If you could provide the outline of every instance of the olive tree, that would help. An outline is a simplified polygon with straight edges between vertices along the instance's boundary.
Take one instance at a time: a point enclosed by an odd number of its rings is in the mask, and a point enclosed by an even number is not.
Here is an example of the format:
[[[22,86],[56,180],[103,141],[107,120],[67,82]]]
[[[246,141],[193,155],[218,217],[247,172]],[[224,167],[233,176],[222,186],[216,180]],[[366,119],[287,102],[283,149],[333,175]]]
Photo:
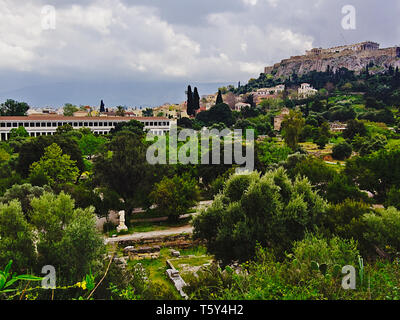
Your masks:
[[[255,248],[258,243],[263,246],[272,248],[278,256],[283,256],[284,251],[290,249],[291,243],[295,240],[301,240],[306,232],[314,229],[318,223],[318,219],[326,211],[327,203],[313,190],[309,181],[304,178],[297,178],[293,181],[289,179],[284,169],[280,168],[275,171],[271,171],[260,177],[257,173],[246,175],[234,175],[228,180],[222,193],[216,196],[213,205],[194,219],[194,238],[205,240],[209,251],[215,254],[217,258],[228,264],[232,260],[246,261],[255,255]]]

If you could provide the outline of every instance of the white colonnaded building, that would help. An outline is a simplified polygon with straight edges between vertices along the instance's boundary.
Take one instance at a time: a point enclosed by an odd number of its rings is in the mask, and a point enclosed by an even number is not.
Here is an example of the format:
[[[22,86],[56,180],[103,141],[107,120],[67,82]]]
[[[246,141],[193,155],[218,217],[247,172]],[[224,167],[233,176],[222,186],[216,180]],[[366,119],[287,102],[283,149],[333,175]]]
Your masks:
[[[68,124],[72,126],[74,129],[87,128],[91,129],[96,134],[107,134],[115,127],[117,123],[128,122],[132,120],[136,120],[144,124],[144,130],[148,130],[155,135],[165,135],[168,131],[169,133],[171,126],[176,122],[170,119],[155,117],[69,117],[57,115],[42,116],[34,115],[29,116],[0,116],[0,141],[9,140],[11,130],[19,127],[23,127],[26,129],[30,136],[35,137],[43,135],[54,135],[58,127]]]

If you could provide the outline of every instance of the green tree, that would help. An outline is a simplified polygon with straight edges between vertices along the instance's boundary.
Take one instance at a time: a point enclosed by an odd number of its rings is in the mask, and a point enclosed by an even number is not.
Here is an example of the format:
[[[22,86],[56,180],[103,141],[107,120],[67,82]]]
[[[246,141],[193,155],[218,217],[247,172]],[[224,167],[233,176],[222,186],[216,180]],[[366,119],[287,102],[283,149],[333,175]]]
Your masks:
[[[330,235],[334,234],[342,237],[348,239],[353,238],[357,239],[359,235],[354,233],[354,229],[353,227],[356,221],[358,221],[366,214],[371,212],[371,209],[369,205],[362,201],[355,201],[351,199],[342,200],[342,202],[335,204],[330,205],[326,212],[321,219],[321,224],[324,230]]]
[[[94,213],[94,208],[91,207],[84,210],[82,209],[76,209],[74,212],[74,216],[70,223],[66,226],[61,240],[58,247],[62,267],[67,273],[67,271],[77,279],[84,276],[90,272],[92,268],[100,265],[102,255],[105,251],[103,239],[96,229],[96,216]]]
[[[63,112],[64,116],[68,116],[72,117],[73,116],[75,112],[79,111],[79,108],[75,105],[68,103],[66,103],[63,108]]]
[[[284,117],[282,124],[282,128],[283,132],[282,133],[286,144],[293,150],[297,148],[300,135],[305,124],[305,120],[302,116],[302,113],[299,111],[290,110],[289,114]]]
[[[324,193],[324,197],[331,203],[335,203],[335,204],[343,202],[346,199],[351,199],[355,201],[362,201],[367,202],[369,201],[367,193],[361,191],[350,177],[347,176],[342,173],[338,173],[333,176],[332,181],[330,181],[324,186],[319,189]]]
[[[347,126],[343,133],[343,137],[346,139],[352,139],[357,135],[364,136],[367,134],[367,130],[363,122],[356,120],[350,120],[347,122]]]
[[[320,188],[324,186],[333,179],[336,173],[335,169],[326,165],[323,160],[312,156],[309,156],[304,159],[300,161],[291,169],[289,169],[290,174],[293,178],[299,175],[303,177],[307,177],[310,182],[314,185],[318,185]]]
[[[43,156],[38,162],[34,162],[31,166],[30,172],[30,177],[35,177],[39,175],[44,175],[50,186],[55,187],[61,184],[66,183],[70,183],[75,182],[79,175],[79,170],[76,166],[76,162],[70,159],[70,156],[66,154],[63,154],[62,150],[57,144],[53,143],[53,144],[46,148]]]
[[[54,143],[61,147],[64,154],[68,154],[72,160],[76,161],[76,165],[81,172],[83,172],[85,168],[81,151],[76,140],[76,139],[70,137],[65,135],[54,135],[52,136],[41,136],[23,143],[19,150],[18,162],[16,167],[16,171],[24,177],[28,176],[30,172],[30,168],[32,164],[39,161],[45,152],[45,148],[49,146]]]
[[[384,201],[389,190],[393,187],[400,188],[400,150],[395,149],[393,150],[383,150],[361,157],[355,157],[347,161],[346,166],[345,173],[355,181],[360,187],[360,189],[369,191],[375,195],[377,201]]]
[[[214,106],[209,109],[209,110],[198,113],[196,117],[196,120],[203,123],[208,126],[211,126],[212,124],[219,123],[223,123],[228,127],[232,126],[234,124],[234,120],[232,112],[228,105],[227,105],[223,103]]]
[[[72,126],[69,124],[65,124],[65,125],[57,127],[56,132],[57,135],[62,135],[67,134],[74,130]]]
[[[153,117],[154,115],[154,110],[151,108],[145,108],[147,109],[143,110],[143,116],[146,117]]]
[[[158,211],[169,217],[170,220],[177,220],[179,216],[187,213],[189,209],[196,205],[196,204],[199,199],[200,192],[195,179],[186,174],[181,177],[177,175],[171,178],[165,177],[158,183],[155,186],[153,191],[150,196],[156,206]]]
[[[83,137],[78,141],[78,144],[84,156],[89,156],[90,158],[98,152],[99,152],[101,147],[106,143],[106,138],[105,138],[101,136],[96,136],[92,133],[89,134],[81,136]]]
[[[33,267],[36,261],[34,244],[35,238],[33,231],[31,227],[26,220],[20,204],[16,199],[7,204],[0,203],[0,265],[6,265],[12,259],[14,262],[15,269],[19,271],[23,271]]]
[[[357,135],[353,138],[352,142],[352,146],[353,144],[355,150],[358,151],[361,156],[364,156],[373,152],[378,151],[382,149],[384,149],[388,142],[386,136],[382,134],[377,133],[372,136],[373,137],[367,136],[361,136]]]
[[[332,150],[332,157],[335,159],[340,160],[344,160],[348,158],[350,158],[351,155],[353,150],[351,145],[346,142],[342,142],[340,143],[335,145]]]
[[[400,210],[400,188],[392,187],[388,193],[387,196],[386,206],[388,207],[392,206],[398,208],[396,209]]]
[[[104,243],[102,237],[96,230],[95,221],[95,217],[93,208],[81,209],[82,208],[75,209],[75,204],[71,197],[62,192],[58,195],[46,192],[39,198],[34,198],[31,202],[32,209],[31,216],[32,224],[37,231],[39,236],[37,244],[38,256],[39,264],[50,264],[58,267],[63,277],[70,283],[73,281],[80,281],[84,275],[88,274],[90,270],[99,265],[104,251]]]
[[[397,253],[400,249],[400,211],[393,207],[384,210],[382,209],[374,213],[369,213],[363,216],[363,221],[365,224],[365,230],[363,234],[365,240],[369,245],[372,250],[377,248],[384,252],[391,253]]]
[[[163,173],[163,169],[157,166],[150,165],[146,160],[147,146],[140,137],[133,133],[128,131],[123,131],[116,134],[112,141],[108,144],[106,149],[94,159],[94,179],[100,186],[108,188],[117,192],[124,201],[126,213],[129,215],[136,206],[146,205],[145,201],[151,191],[153,183],[159,181],[160,177]]]
[[[278,170],[266,173],[262,178],[255,173],[248,175],[234,175],[227,181],[222,194],[217,195],[211,207],[194,219],[194,234],[195,238],[206,240],[207,247],[210,252],[216,255],[216,258],[228,263],[233,260],[245,261],[254,257],[256,245],[266,246],[273,249],[278,256],[283,256],[285,250],[290,248],[292,241],[303,239],[306,230],[312,230],[316,227],[319,216],[326,210],[327,204],[312,188],[308,180],[297,178],[293,183],[282,168]]]
[[[23,102],[19,102],[11,99],[8,99],[8,100],[0,105],[0,115],[3,116],[26,116],[26,114],[30,107],[27,103]]]
[[[128,131],[134,134],[139,139],[140,139],[144,138],[145,134],[144,129],[144,124],[141,122],[136,120],[132,120],[128,122],[123,122],[117,123],[113,129],[109,132],[113,135],[117,135],[115,134],[122,131]]]
[[[29,134],[26,129],[22,126],[21,126],[16,129],[14,127],[10,132],[10,140],[12,140],[20,138],[25,138],[29,137]]]
[[[318,136],[315,140],[314,138],[314,143],[316,143],[321,150],[325,148],[326,144],[329,142],[329,138],[327,136],[321,135],[322,136]]]
[[[125,108],[121,106],[117,106],[116,116],[123,117],[125,116]]]
[[[31,200],[36,197],[40,197],[45,191],[50,192],[51,188],[47,186],[43,187],[33,186],[28,183],[23,184],[16,184],[6,191],[4,195],[0,199],[0,203],[10,203],[14,200],[18,200],[21,206],[23,212],[26,213],[30,212],[32,208],[30,204]],[[29,216],[26,216],[27,220],[29,221]]]

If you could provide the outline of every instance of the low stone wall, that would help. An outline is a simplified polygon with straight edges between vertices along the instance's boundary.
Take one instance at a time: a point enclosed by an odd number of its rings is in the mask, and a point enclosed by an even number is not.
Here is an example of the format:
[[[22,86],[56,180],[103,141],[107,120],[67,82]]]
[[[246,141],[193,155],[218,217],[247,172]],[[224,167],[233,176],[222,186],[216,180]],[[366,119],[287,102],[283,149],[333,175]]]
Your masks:
[[[187,285],[180,275],[178,270],[175,269],[172,263],[168,260],[166,262],[168,269],[166,270],[166,274],[180,294],[183,298],[188,299],[188,296],[183,292],[183,288]]]
[[[159,246],[160,248],[171,247],[183,249],[189,248],[196,245],[201,243],[192,239],[192,235],[188,234],[179,234],[179,235],[159,237],[155,237],[150,239],[128,240],[124,240],[118,241],[118,245],[121,247],[134,246],[132,247],[146,246],[151,247],[155,246]]]

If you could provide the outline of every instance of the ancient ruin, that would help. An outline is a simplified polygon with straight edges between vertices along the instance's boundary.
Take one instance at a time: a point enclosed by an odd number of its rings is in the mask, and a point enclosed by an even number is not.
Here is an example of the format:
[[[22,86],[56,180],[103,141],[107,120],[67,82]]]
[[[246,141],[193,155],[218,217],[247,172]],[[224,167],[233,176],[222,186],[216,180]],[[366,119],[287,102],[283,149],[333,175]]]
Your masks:
[[[299,56],[293,56],[278,63],[272,66],[265,67],[264,73],[273,75],[276,78],[289,78],[294,72],[298,75],[302,75],[312,71],[325,72],[329,69],[334,72],[339,69],[344,67],[357,73],[365,69],[369,65],[373,66],[368,70],[372,74],[378,73],[388,69],[391,66],[395,68],[400,66],[400,46],[380,49],[380,45],[377,42],[368,41],[350,45],[339,46],[325,49],[321,48],[316,48],[306,51],[305,55]]]

